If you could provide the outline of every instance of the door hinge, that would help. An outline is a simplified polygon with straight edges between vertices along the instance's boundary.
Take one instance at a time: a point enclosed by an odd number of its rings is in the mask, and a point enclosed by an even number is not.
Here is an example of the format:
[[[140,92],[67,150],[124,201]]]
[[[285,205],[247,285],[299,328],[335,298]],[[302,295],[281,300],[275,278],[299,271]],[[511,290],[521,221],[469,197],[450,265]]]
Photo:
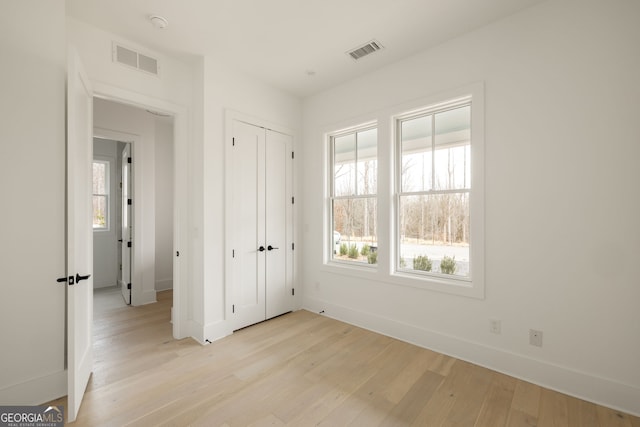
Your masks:
[[[295,250],[295,245],[296,244],[292,243],[292,250]]]
[[[235,313],[235,305],[232,305],[232,313]]]
[[[235,138],[232,138],[232,146],[235,146]]]
[[[127,285],[127,289],[130,290],[131,288],[131,283],[128,283]]]
[[[235,258],[235,250],[232,250],[232,258]]]
[[[291,201],[292,199],[292,204],[296,203],[295,202],[295,198],[293,196],[292,198]]]
[[[127,247],[130,248],[132,247],[132,242],[130,241],[127,242]]]
[[[131,164],[132,162],[132,158],[130,157],[127,158],[127,163]]]
[[[132,205],[132,199],[127,199],[127,205]]]
[[[292,296],[296,295],[295,294],[295,288],[292,288]]]
[[[292,150],[292,159],[294,159],[295,158],[294,153]]]
[[[179,257],[180,256],[180,252],[178,251],[176,251],[176,257]]]

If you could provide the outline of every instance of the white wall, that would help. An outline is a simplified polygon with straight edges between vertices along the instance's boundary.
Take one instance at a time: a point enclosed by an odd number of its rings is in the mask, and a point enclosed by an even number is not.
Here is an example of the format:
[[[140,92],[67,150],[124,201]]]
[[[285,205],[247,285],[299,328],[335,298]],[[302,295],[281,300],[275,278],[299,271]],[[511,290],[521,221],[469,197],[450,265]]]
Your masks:
[[[96,98],[94,102],[94,127],[98,136],[103,129],[120,132],[135,136],[139,139],[132,144],[133,160],[133,224],[134,232],[133,239],[134,267],[132,279],[132,305],[139,305],[156,302],[155,281],[155,254],[156,250],[155,233],[156,208],[155,199],[155,120],[152,115],[141,109]]]
[[[174,336],[181,337],[191,335],[191,323],[194,315],[191,295],[202,289],[202,263],[196,264],[194,260],[201,256],[201,251],[193,250],[198,240],[198,226],[191,221],[195,210],[201,206],[202,194],[194,193],[190,185],[192,180],[202,180],[202,175],[187,176],[188,171],[194,170],[193,161],[202,161],[198,151],[201,144],[194,118],[199,114],[195,96],[198,92],[194,88],[199,82],[193,78],[201,65],[197,60],[189,63],[139,45],[116,35],[68,18],[67,27],[69,43],[76,46],[83,61],[88,75],[99,95],[143,107],[151,106],[175,113],[174,123],[176,136],[174,140],[176,168],[175,172],[177,186],[174,204],[177,210],[178,240],[175,244],[182,254],[173,261],[179,265],[180,288],[174,295],[174,314],[178,315],[179,321],[174,322]],[[155,57],[161,61],[162,73],[158,78],[112,62],[111,51],[113,40]]]
[[[4,200],[0,215],[0,264],[2,297],[0,301],[0,405],[16,404],[33,405],[58,397],[66,393],[66,374],[64,367],[65,284],[56,283],[56,278],[65,276],[65,74],[66,66],[65,3],[61,0],[46,1],[14,0],[3,2],[0,17],[0,55],[2,59],[0,70],[0,156],[4,164],[0,171],[0,190]]]
[[[202,320],[204,335],[200,338],[213,340],[232,332],[226,318],[226,303],[230,307],[232,301],[225,301],[224,272],[224,233],[225,229],[224,214],[224,141],[225,137],[224,120],[225,109],[230,109],[258,119],[292,129],[294,133],[294,146],[296,145],[301,125],[301,103],[299,99],[265,85],[222,66],[215,58],[204,58],[203,75],[203,136],[202,163],[197,167],[202,167],[203,185],[202,189],[203,199],[203,278],[204,286]]]
[[[173,170],[174,155],[173,150],[173,126],[170,119],[155,119],[155,189],[156,193],[155,204],[156,219],[155,224],[156,243],[155,260],[155,287],[156,291],[172,289],[173,285],[173,184],[174,175]]]
[[[134,43],[118,35],[107,32],[67,16],[67,27],[69,42],[78,49],[88,75],[93,82],[109,84],[186,106],[191,106],[193,86],[191,79],[192,65],[162,53]],[[112,46],[115,41],[159,59],[162,68],[160,77],[154,76],[135,70],[112,61]]]
[[[575,0],[545,3],[356,80],[304,100],[304,306],[376,330],[587,399],[640,415],[640,321],[638,276],[632,265],[640,256],[640,193],[636,186],[640,182],[639,105],[640,58],[638,54],[640,2],[619,0],[609,2]],[[322,267],[323,190],[323,144],[321,131],[329,125],[482,80],[485,84],[486,208],[486,297],[480,300],[360,279]],[[545,343],[541,349],[528,344],[529,328],[543,330]],[[489,333],[489,318],[502,319],[502,335]]]
[[[94,230],[93,235],[93,252],[94,256],[93,265],[93,284],[94,288],[116,286],[118,278],[119,267],[118,252],[118,242],[120,231],[118,224],[118,205],[117,201],[120,196],[117,185],[117,142],[103,139],[94,138],[93,147],[94,160],[104,160],[109,161],[109,202],[108,213],[109,221],[107,230]]]

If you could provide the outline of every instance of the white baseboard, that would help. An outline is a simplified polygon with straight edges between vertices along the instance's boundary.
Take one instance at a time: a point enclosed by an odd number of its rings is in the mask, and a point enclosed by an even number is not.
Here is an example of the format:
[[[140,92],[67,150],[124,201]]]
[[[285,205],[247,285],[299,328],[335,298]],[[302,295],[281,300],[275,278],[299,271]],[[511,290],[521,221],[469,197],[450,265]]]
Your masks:
[[[157,280],[155,283],[155,290],[157,291],[161,291],[173,289],[173,279],[171,278],[167,278],[169,279]]]
[[[94,280],[93,285],[94,289],[104,288],[109,287],[114,287],[118,281],[114,282],[112,282],[96,283]]]
[[[35,405],[40,405],[63,396],[67,395],[67,371],[66,370],[30,380],[24,382],[0,389],[0,405],[22,405],[26,406]]]
[[[223,320],[215,322],[205,325],[204,332],[204,339],[206,343],[206,340],[212,342],[225,337],[233,333],[232,328],[229,321]]]
[[[155,289],[153,290],[149,290],[143,291],[141,297],[141,301],[137,305],[144,305],[157,302],[157,293]]]
[[[435,351],[527,381],[572,396],[634,415],[640,417],[640,388],[566,367],[557,365],[475,342],[473,342],[365,312],[360,311],[313,298],[305,298],[303,308],[316,313],[324,310],[323,315]]]

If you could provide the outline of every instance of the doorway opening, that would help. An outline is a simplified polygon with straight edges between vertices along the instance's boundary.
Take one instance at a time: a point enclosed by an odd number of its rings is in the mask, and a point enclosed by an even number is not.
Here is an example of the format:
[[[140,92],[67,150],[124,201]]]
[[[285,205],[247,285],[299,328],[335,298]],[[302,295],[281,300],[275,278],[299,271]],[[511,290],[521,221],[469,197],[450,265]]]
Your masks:
[[[174,211],[174,118],[169,115],[159,115],[138,107],[94,97],[94,187],[94,242],[94,312],[98,315],[103,311],[157,302],[158,292],[173,291]],[[108,171],[103,178],[104,186],[100,179],[96,180],[95,172]]]

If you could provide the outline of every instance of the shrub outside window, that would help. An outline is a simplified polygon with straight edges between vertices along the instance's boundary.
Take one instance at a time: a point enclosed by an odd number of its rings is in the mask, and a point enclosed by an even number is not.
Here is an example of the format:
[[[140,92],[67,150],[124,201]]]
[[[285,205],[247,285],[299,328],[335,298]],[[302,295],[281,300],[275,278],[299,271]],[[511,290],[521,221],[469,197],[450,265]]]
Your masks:
[[[330,135],[329,140],[330,145],[331,171],[330,193],[332,233],[330,248],[330,260],[355,264],[370,265],[377,264],[377,131],[375,127],[369,126]]]

